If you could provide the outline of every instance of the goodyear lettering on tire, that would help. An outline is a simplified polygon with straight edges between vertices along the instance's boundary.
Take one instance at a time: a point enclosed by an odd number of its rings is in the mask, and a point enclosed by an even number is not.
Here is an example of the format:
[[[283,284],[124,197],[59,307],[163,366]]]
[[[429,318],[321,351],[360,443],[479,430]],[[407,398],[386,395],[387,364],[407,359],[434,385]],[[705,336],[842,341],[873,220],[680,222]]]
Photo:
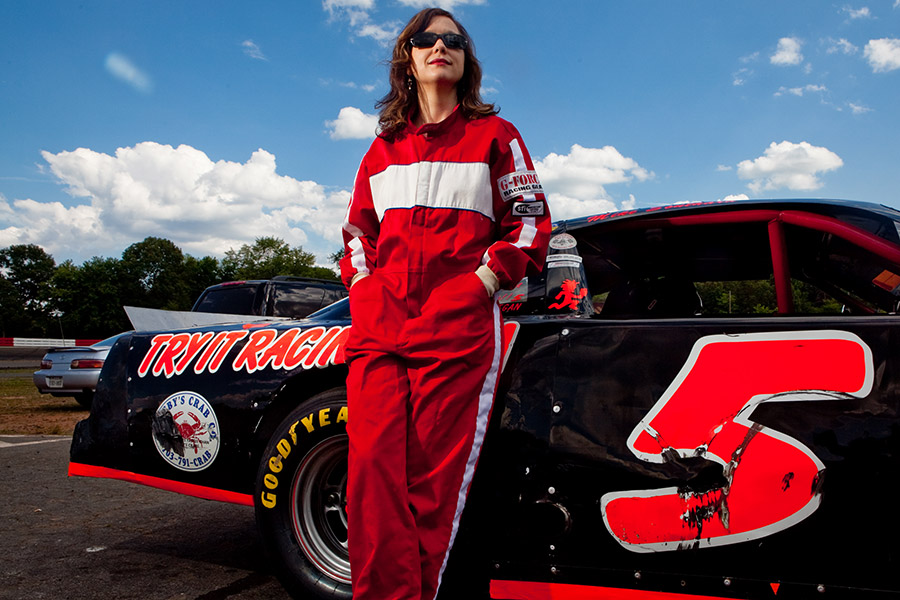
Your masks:
[[[279,491],[287,490],[289,486],[280,486],[279,477],[284,468],[283,461],[287,459],[300,443],[303,443],[305,437],[330,426],[347,423],[347,406],[339,407],[326,407],[310,414],[293,423],[289,429],[286,436],[281,438],[275,445],[276,453],[269,457],[267,464],[268,468],[263,478],[263,484],[266,489],[260,495],[263,508],[272,509],[277,505]]]

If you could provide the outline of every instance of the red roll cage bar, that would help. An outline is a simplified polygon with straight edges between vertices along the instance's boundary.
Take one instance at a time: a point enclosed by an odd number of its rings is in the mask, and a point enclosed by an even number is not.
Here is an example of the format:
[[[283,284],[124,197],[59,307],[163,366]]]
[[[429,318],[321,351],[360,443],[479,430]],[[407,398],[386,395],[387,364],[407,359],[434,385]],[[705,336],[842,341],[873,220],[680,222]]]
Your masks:
[[[687,215],[674,215],[670,217],[660,217],[639,221],[642,227],[657,225],[661,226],[678,226],[767,222],[777,301],[779,314],[790,314],[793,310],[793,300],[791,292],[790,273],[785,243],[784,224],[793,225],[835,235],[864,249],[895,265],[900,269],[900,247],[869,232],[829,216],[797,210],[754,209],[755,210]]]

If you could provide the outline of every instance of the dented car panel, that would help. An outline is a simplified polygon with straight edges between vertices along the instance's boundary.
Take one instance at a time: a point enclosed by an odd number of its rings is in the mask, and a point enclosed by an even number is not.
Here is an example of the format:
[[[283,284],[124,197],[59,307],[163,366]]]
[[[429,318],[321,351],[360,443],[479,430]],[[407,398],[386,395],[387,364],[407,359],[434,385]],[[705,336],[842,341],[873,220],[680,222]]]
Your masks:
[[[769,583],[781,582],[811,591],[827,580],[829,588],[898,590],[889,568],[898,558],[884,538],[884,531],[900,531],[900,519],[894,511],[860,509],[860,495],[887,483],[898,467],[900,381],[885,381],[884,374],[897,371],[897,332],[878,319],[842,323],[832,330],[809,329],[809,322],[713,322],[703,327],[685,323],[596,327],[594,323],[567,323],[523,355],[505,398],[499,426],[484,454],[479,491],[494,490],[490,499],[478,496],[478,506],[491,506],[493,557],[500,557],[493,575],[500,580],[532,579],[587,582],[603,579],[643,587],[627,580],[637,573],[677,573],[662,590],[683,591],[682,580],[693,583],[716,579],[715,596],[731,597],[720,583],[725,575],[756,587],[749,597],[767,597]],[[554,373],[540,378],[540,365],[554,360]],[[852,539],[852,553],[839,550]]]
[[[900,212],[851,202],[768,201],[669,207],[590,217],[557,225],[545,272],[504,295],[505,363],[495,408],[462,525],[447,579],[479,579],[499,598],[597,597],[623,590],[723,598],[803,597],[826,590],[830,597],[900,595],[893,573],[899,557],[889,540],[900,531],[900,516],[890,506],[891,481],[900,470],[900,316]],[[72,442],[71,474],[124,479],[192,495],[271,509],[293,499],[283,467],[306,436],[330,445],[329,431],[352,417],[334,403],[305,404],[306,400],[341,387],[346,376],[342,346],[351,322],[339,304],[308,320],[130,334],[110,350],[89,419],[79,424]],[[720,286],[746,280],[769,302],[733,314]],[[323,575],[349,595],[346,565],[319,561]],[[302,526],[297,534],[303,553],[319,558],[322,548],[305,547]]]

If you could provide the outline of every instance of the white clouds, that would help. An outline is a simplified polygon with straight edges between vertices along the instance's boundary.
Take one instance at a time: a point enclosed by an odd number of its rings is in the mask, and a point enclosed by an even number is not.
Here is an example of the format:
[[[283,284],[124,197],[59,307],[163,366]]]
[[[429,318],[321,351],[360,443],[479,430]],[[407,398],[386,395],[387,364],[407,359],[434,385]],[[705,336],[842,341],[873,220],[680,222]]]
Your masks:
[[[154,87],[151,78],[134,64],[128,57],[118,52],[112,52],[105,58],[105,68],[112,76],[130,86],[136,90],[143,93],[150,93]]]
[[[218,255],[263,236],[276,236],[317,254],[322,262],[340,243],[340,229],[349,199],[349,190],[330,191],[313,181],[301,181],[277,173],[275,156],[260,148],[246,162],[212,161],[204,152],[187,145],[175,147],[146,141],[108,154],[85,148],[57,153],[43,152],[45,168],[79,204],[69,206],[60,202],[40,202],[29,199],[9,202],[0,195],[0,247],[23,243],[37,243],[53,255],[84,260],[93,256],[117,256],[129,245],[148,236],[164,237],[194,256]],[[566,218],[618,209],[604,187],[613,184],[649,180],[655,175],[611,146],[591,149],[574,144],[567,155],[551,154],[534,163],[549,195],[553,218]],[[372,117],[348,106],[336,122],[345,125]],[[621,206],[634,204],[633,196]]]
[[[98,210],[91,206],[85,205],[68,208],[59,202],[41,203],[27,199],[14,201],[12,205],[6,204],[6,210],[1,210],[4,205],[0,204],[0,212],[4,218],[0,219],[12,225],[0,230],[0,247],[15,244],[36,244],[42,246],[53,254],[54,250],[72,250],[73,246],[92,247],[95,241],[104,234],[100,223]]]
[[[587,215],[604,213],[619,210],[619,208],[613,200],[609,198],[597,198],[591,199],[575,198],[557,193],[548,193],[548,204],[553,221],[582,217]]]
[[[804,86],[789,88],[783,86],[774,94],[776,97],[788,94],[801,97],[806,93],[819,93],[819,94],[827,92],[826,86],[809,84]]]
[[[323,87],[329,87],[335,85],[344,88],[357,90],[357,89],[370,93],[376,90],[378,86],[375,84],[361,84],[350,81],[338,81],[331,79],[320,79],[319,82]]]
[[[385,47],[398,36],[401,25],[397,22],[377,23],[372,20],[370,13],[375,7],[374,0],[323,0],[323,9],[329,13],[330,20],[340,20],[348,22],[356,37],[371,38]]]
[[[754,72],[752,68],[748,66],[739,68],[732,76],[732,86],[743,86],[750,79],[754,76]],[[758,51],[739,58],[739,61],[743,64],[748,65],[757,62],[759,58],[759,53]]]
[[[574,144],[567,155],[552,153],[541,159],[535,161],[535,168],[549,197],[553,219],[574,217],[617,209],[614,202],[609,197],[604,186],[617,183],[627,183],[633,180],[643,181],[653,178],[654,174],[642,167],[634,159],[623,156],[615,147],[587,148]]]
[[[771,64],[782,66],[790,66],[800,64],[803,60],[803,55],[801,52],[802,43],[799,39],[792,37],[786,37],[779,40],[776,52],[770,58]]]
[[[472,5],[482,5],[486,4],[486,0],[426,0],[399,0],[400,4],[416,9],[421,9],[436,6],[452,12],[457,6]]]
[[[900,39],[890,38],[883,38],[869,41],[864,50],[864,55],[875,73],[887,72],[900,69]]]
[[[846,13],[851,20],[868,19],[872,17],[870,9],[867,7],[862,7],[858,9],[855,9],[849,6],[842,7],[842,12]]]
[[[741,86],[745,84],[749,78],[753,75],[753,70],[746,68],[741,68],[733,74],[732,79],[732,84],[735,86]]]
[[[379,24],[369,22],[365,22],[358,27],[356,32],[359,37],[368,37],[383,45],[388,45],[398,36],[400,29],[399,25],[394,22]]]
[[[397,37],[404,23],[397,21],[379,22],[371,15],[376,11],[375,0],[323,0],[322,5],[332,21],[343,21],[347,23],[355,36],[361,38],[370,38],[383,46],[389,46]],[[459,7],[468,5],[475,6],[487,4],[487,0],[398,0],[397,4],[416,10],[436,6],[452,11]]]
[[[780,143],[772,142],[763,155],[755,159],[741,161],[737,166],[737,174],[742,179],[751,181],[747,186],[753,191],[785,189],[799,191],[818,190],[822,185],[817,176],[821,173],[829,172],[843,166],[843,161],[838,155],[826,148],[813,146],[807,142],[795,143],[784,141]]]
[[[376,134],[378,126],[378,115],[368,114],[357,108],[348,106],[341,109],[337,119],[332,121],[326,121],[326,125],[330,130],[330,136],[332,140],[355,139],[373,139]]]
[[[837,40],[830,38],[826,41],[829,45],[825,52],[828,54],[841,53],[845,55],[849,55],[854,54],[858,51],[858,47],[851,43],[846,38],[841,38]]]
[[[347,22],[356,37],[365,38],[370,38],[383,46],[388,46],[395,40],[404,24],[397,21],[379,22],[372,18],[372,14],[376,9],[374,0],[323,0],[323,9],[328,13],[331,20],[343,21]],[[451,11],[461,6],[471,5],[475,6],[487,4],[487,0],[444,0],[435,2],[434,0],[398,0],[398,4],[416,10],[434,6],[438,6]]]
[[[43,203],[32,200],[0,201],[0,244],[37,243],[53,254],[88,258],[94,255],[117,256],[126,246],[151,235],[169,239],[185,251],[198,256],[217,255],[263,236],[274,236],[324,257],[340,244],[340,226],[350,193],[342,191],[329,193],[319,184],[276,174],[275,156],[260,148],[244,163],[224,161],[213,162],[205,153],[186,145],[174,147],[145,141],[110,155],[83,148],[68,152],[42,153],[53,175],[66,186],[67,193],[86,202],[69,208],[58,202]]]
[[[503,86],[502,80],[495,76],[485,74],[482,80],[482,83],[480,91],[482,95],[486,97],[495,96],[501,92],[499,91]]]
[[[262,51],[259,46],[250,39],[246,39],[248,40],[243,41],[241,45],[243,48],[245,54],[249,57],[258,60],[268,61],[268,59]]]
[[[370,10],[374,8],[375,4],[374,0],[323,0],[323,8],[330,13],[333,13],[340,10],[356,9],[357,10]]]
[[[821,84],[809,84],[792,86],[782,85],[773,92],[773,97],[792,96],[800,97],[809,96],[817,96],[822,104],[839,112],[845,111],[856,116],[873,111],[861,102],[844,99],[833,100],[833,94],[842,94],[847,88],[844,81],[839,81],[831,77],[834,83],[833,90]],[[871,39],[861,53],[874,73],[884,73],[900,69],[900,39],[894,38]],[[775,67],[792,66],[802,66],[803,74],[810,75],[813,71],[812,64],[806,61],[802,49],[805,43],[798,37],[782,37],[778,42],[776,51],[769,57],[769,63]],[[860,54],[860,48],[846,38],[820,37],[817,51],[820,57],[827,57],[832,60],[835,55],[855,56]],[[755,75],[748,65],[747,67],[741,67],[732,74],[732,86],[743,86]],[[846,7],[841,11],[850,16],[850,20],[875,19],[867,7],[858,9]],[[755,53],[738,58],[740,63],[748,64],[754,61],[759,53]],[[832,73],[826,68],[822,75],[827,78]],[[900,0],[896,0],[895,8],[900,6]],[[850,80],[855,80],[856,75],[852,75]],[[842,70],[847,65],[841,65]]]

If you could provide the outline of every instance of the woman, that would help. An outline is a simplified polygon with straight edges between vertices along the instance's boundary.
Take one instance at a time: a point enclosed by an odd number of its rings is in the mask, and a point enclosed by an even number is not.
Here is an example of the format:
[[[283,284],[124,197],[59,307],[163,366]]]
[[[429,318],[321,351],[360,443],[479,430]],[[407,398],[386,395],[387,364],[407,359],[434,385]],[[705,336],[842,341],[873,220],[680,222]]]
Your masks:
[[[550,231],[550,217],[543,192],[519,133],[479,97],[481,70],[467,32],[447,11],[428,8],[416,14],[397,38],[391,63],[390,92],[379,102],[381,131],[364,158],[358,172],[343,231],[346,248],[340,271],[350,293],[353,326],[346,346],[350,449],[348,494],[349,546],[355,600],[435,598],[475,468],[496,389],[501,361],[501,315],[493,297],[499,288],[508,288],[542,268]]]

